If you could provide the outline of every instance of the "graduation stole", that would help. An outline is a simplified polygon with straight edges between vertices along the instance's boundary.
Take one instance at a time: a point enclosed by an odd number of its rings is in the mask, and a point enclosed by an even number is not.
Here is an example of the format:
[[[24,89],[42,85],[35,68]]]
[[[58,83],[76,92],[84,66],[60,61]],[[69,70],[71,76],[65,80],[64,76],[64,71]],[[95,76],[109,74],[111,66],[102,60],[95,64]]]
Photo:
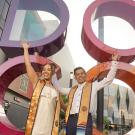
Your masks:
[[[83,88],[81,99],[80,107],[79,112],[78,120],[77,125],[77,127],[81,126],[85,127],[84,126],[86,127],[87,123],[89,110],[90,106],[91,92],[91,85],[93,84],[89,83],[86,83]],[[77,85],[73,87],[72,88],[69,94],[68,108],[67,106],[67,108],[65,120],[66,122],[67,123],[70,112],[71,106],[72,106],[72,102],[74,97],[75,91],[76,91],[78,87]]]
[[[37,112],[39,102],[40,96],[41,93],[43,88],[44,88],[45,84],[45,82],[41,82],[40,79],[37,83],[33,93],[30,106],[29,111],[28,117],[26,125],[25,135],[31,135],[32,133],[33,128]],[[59,125],[59,120],[60,108],[60,104],[59,97],[56,104],[56,106],[54,118],[52,130],[52,134],[50,135],[58,135]]]

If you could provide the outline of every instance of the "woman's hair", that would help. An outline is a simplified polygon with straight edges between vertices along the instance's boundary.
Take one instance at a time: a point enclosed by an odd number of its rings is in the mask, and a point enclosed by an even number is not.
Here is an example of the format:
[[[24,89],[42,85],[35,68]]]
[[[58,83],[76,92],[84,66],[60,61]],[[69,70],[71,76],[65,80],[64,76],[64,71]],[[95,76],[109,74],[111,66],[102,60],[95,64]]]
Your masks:
[[[42,64],[41,71],[42,71],[44,66],[46,65],[50,65],[51,66],[52,74],[56,73],[55,72],[56,66],[54,63],[48,63],[43,65]]]
[[[50,65],[52,70],[52,74],[54,74],[55,73],[56,65],[53,63],[48,64]]]

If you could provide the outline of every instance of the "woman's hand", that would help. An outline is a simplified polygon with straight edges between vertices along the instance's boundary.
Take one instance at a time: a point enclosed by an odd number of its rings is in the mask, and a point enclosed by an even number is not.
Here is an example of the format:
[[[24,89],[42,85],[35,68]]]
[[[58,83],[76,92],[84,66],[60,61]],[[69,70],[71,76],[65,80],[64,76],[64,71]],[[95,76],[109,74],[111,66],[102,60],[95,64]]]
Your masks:
[[[25,41],[22,41],[21,44],[24,49],[29,49],[30,47],[29,43]]]

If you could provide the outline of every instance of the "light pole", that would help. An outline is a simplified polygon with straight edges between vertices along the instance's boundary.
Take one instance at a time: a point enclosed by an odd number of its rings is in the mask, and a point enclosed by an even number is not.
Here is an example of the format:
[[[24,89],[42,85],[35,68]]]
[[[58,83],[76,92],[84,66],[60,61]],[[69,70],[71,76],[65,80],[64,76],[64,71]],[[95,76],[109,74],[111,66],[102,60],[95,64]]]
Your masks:
[[[73,84],[73,79],[74,77],[73,72],[70,72],[70,77],[69,88],[71,88]]]

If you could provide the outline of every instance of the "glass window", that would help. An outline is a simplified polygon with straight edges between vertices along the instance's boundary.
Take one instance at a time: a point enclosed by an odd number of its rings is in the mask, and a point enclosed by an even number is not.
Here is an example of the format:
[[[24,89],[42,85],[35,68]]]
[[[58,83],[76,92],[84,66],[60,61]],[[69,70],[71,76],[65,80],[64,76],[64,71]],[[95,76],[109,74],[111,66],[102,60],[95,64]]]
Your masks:
[[[1,40],[2,30],[2,29],[0,29],[0,38]]]
[[[0,19],[0,28],[2,28],[3,30],[4,26],[4,21],[2,17]]]
[[[11,0],[6,0],[8,4],[9,3],[10,5]]]
[[[3,19],[5,20],[8,12],[9,6],[6,2],[5,3],[2,14]]]
[[[5,0],[0,0],[0,16],[1,16],[4,7]],[[1,18],[1,17],[0,18]]]
[[[10,36],[10,40],[14,40],[17,41],[21,39],[22,40],[32,41],[41,39],[47,37],[53,33],[59,26],[60,22],[58,18],[54,15],[48,12],[29,10],[30,11],[24,10],[17,10],[15,17],[15,19],[12,28]],[[19,27],[16,27],[17,26]]]

